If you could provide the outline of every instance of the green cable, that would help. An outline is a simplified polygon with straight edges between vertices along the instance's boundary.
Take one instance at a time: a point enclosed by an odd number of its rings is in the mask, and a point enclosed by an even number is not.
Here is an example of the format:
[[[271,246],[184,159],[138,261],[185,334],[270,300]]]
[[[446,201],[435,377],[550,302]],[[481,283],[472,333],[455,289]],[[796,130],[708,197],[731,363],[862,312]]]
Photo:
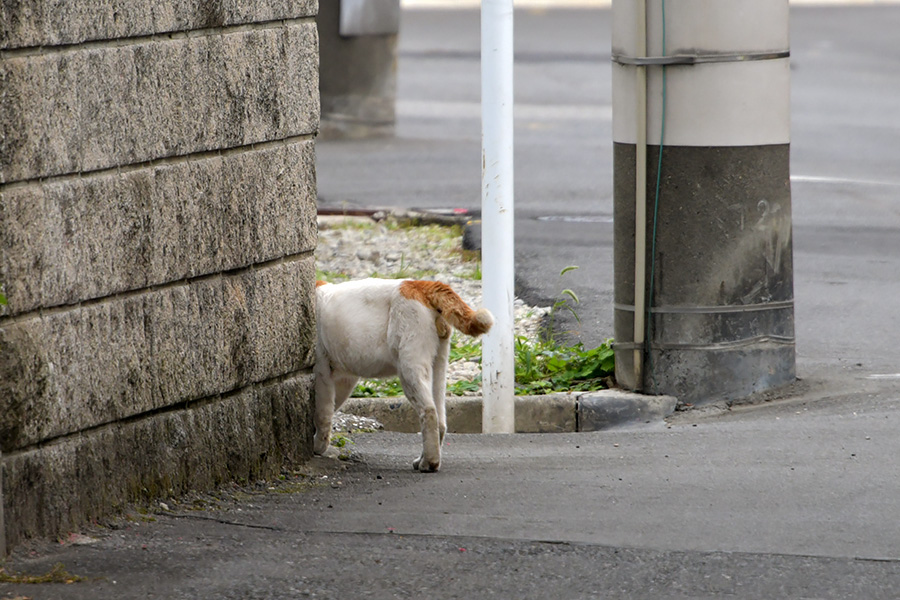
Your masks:
[[[658,220],[658,213],[661,185],[662,163],[666,117],[667,93],[667,77],[666,66],[662,64],[662,105],[661,126],[654,206],[652,224],[653,222],[651,241],[651,264],[645,324],[645,350],[647,367],[644,374],[651,373],[652,357],[650,350],[652,324],[651,319],[655,277],[656,257],[656,244]],[[661,0],[662,18],[662,56],[666,56],[666,25],[665,0]]]

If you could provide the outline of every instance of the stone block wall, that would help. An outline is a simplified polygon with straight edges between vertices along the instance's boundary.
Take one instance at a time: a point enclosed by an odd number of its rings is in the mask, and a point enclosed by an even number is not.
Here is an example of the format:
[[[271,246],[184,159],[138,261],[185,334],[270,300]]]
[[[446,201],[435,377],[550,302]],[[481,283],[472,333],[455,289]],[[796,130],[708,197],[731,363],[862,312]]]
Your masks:
[[[285,462],[305,461],[311,451],[314,344],[314,265],[316,196],[314,145],[319,122],[317,1],[309,0],[0,0],[0,284],[9,304],[0,308],[0,550],[31,536],[53,537],[121,508],[128,502],[277,474]]]

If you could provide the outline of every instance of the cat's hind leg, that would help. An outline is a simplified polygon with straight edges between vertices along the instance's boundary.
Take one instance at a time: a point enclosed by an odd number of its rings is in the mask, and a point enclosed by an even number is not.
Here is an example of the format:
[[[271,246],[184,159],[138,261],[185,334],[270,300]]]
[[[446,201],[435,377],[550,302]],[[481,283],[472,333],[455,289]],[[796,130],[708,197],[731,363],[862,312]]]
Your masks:
[[[330,369],[317,369],[315,374],[316,378],[315,385],[315,408],[314,421],[316,429],[313,448],[315,454],[323,455],[328,448],[330,443],[333,415],[335,407],[335,383]]]
[[[438,351],[433,362],[432,373],[432,396],[436,411],[438,423],[440,445],[442,446],[447,429],[446,406],[446,384],[449,354],[450,341],[449,336],[441,338],[439,345]]]
[[[412,365],[406,364],[400,371],[400,381],[407,399],[413,404],[419,417],[422,435],[423,449],[421,456],[413,462],[413,468],[423,472],[433,472],[439,469],[441,461],[441,437],[437,410],[432,396],[431,365],[427,364],[421,364],[421,359],[418,364]]]
[[[353,391],[359,379],[358,377],[350,375],[336,375],[333,377],[334,385],[334,410],[338,411]]]

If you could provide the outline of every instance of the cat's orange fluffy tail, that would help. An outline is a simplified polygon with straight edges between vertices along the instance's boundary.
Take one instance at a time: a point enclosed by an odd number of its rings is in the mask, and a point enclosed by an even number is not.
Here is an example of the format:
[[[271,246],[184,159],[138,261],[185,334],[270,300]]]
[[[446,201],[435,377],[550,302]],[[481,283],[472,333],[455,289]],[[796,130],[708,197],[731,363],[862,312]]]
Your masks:
[[[488,331],[494,323],[493,315],[486,309],[482,308],[476,311],[470,307],[447,285],[441,282],[407,280],[400,284],[400,293],[406,298],[418,301],[435,310],[452,326],[468,336],[478,336]]]

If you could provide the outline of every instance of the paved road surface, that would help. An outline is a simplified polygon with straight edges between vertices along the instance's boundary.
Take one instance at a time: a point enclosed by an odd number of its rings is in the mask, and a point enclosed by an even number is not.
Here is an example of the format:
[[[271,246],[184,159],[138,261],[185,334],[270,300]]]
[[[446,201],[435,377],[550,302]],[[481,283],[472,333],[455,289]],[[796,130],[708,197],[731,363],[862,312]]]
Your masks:
[[[89,530],[77,543],[38,548],[34,557],[23,551],[8,566],[17,572],[43,573],[59,562],[88,582],[34,586],[0,584],[0,597],[79,599],[97,598],[238,599],[273,598],[550,598],[754,598],[889,599],[900,597],[900,490],[895,462],[900,446],[896,433],[900,410],[895,400],[844,399],[781,403],[724,414],[683,413],[669,426],[586,434],[449,435],[443,471],[429,476],[412,472],[409,461],[418,454],[419,440],[413,434],[354,434],[353,463],[319,458],[312,479],[298,485],[293,479],[267,487],[202,497],[203,502],[170,502],[150,516],[137,514],[114,529]]]
[[[895,33],[900,27],[900,6],[806,7],[792,9],[792,160],[798,371],[801,377],[829,378],[836,384],[872,375],[900,373],[895,343],[900,327],[900,189],[900,53],[896,52]],[[518,293],[532,302],[551,304],[565,286],[573,288],[582,300],[580,326],[572,320],[562,323],[591,345],[612,336],[612,169],[609,11],[601,10],[564,11],[518,11],[516,15],[516,259]],[[319,189],[323,206],[480,207],[480,130],[479,11],[408,11],[404,14],[399,52],[398,126],[396,139],[359,142],[324,142],[319,145]],[[561,279],[558,274],[568,264],[581,266]]]

